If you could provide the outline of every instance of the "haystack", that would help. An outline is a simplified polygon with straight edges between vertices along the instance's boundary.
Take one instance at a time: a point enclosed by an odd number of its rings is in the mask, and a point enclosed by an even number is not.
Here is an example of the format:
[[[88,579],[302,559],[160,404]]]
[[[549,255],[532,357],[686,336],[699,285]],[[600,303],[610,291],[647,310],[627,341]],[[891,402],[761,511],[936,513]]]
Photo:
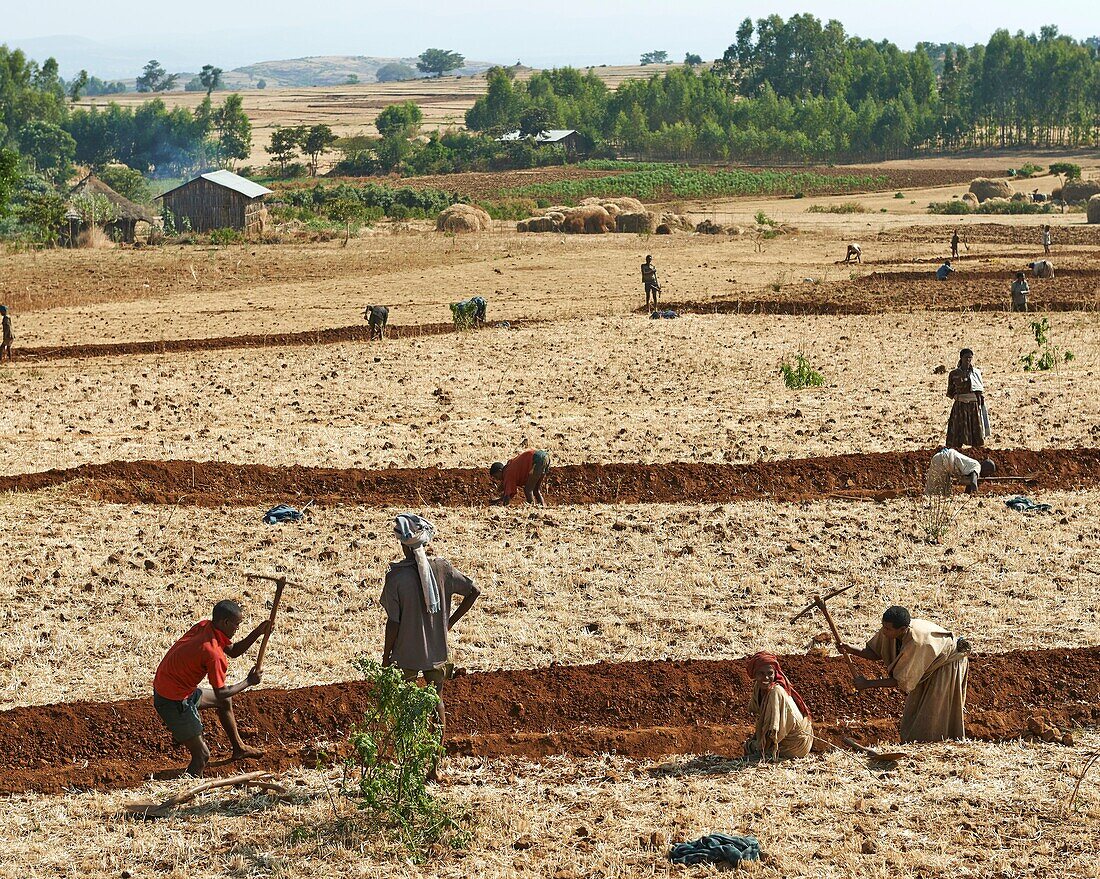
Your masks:
[[[673,234],[674,229],[666,223],[662,223],[657,226],[656,231],[656,235],[669,235]]]
[[[1100,180],[1075,179],[1067,181],[1062,188],[1062,197],[1065,202],[1070,203],[1087,202],[1095,195],[1100,194]]]
[[[704,220],[695,226],[695,232],[702,234],[724,234],[726,230],[722,224],[713,221],[708,218]]]
[[[456,204],[447,208],[437,217],[436,230],[455,234],[487,231],[492,228],[492,221],[488,213],[482,209],[472,205],[462,204]]]
[[[517,232],[524,233],[528,232],[528,221],[522,220],[517,222],[516,228]]]
[[[1002,207],[1011,204],[1010,199],[1003,197],[992,197],[982,201],[982,206],[993,207]]]
[[[1015,203],[1030,202],[1031,200],[1030,195],[1022,192],[1016,192],[1011,195],[1010,201]]]
[[[658,217],[652,212],[644,211],[640,212],[628,212],[620,213],[615,219],[617,231],[621,233],[646,233],[651,234],[655,232],[658,224]]]
[[[646,209],[642,202],[635,198],[626,196],[616,196],[614,197],[591,197],[583,199],[580,203],[581,206],[601,206],[606,209],[608,205],[614,205],[617,209],[619,213],[644,213]]]
[[[1092,195],[1087,204],[1087,222],[1090,224],[1100,224],[1100,194]]]
[[[556,224],[552,218],[544,216],[543,217],[531,218],[526,221],[527,227],[527,231],[533,233],[543,233],[555,231]]]
[[[966,204],[972,209],[977,207],[979,203],[977,197],[971,192],[967,192],[962,196],[961,201]]]
[[[572,234],[600,234],[614,232],[616,228],[616,223],[602,206],[596,205],[592,206],[585,206],[572,209],[566,214],[562,228],[564,232]]]
[[[669,226],[672,230],[694,231],[696,226],[685,216],[671,211],[665,211],[660,214],[659,223]]]
[[[1007,181],[984,178],[975,178],[970,185],[969,190],[978,200],[980,204],[990,199],[995,198],[1009,199],[1013,193],[1013,188]]]

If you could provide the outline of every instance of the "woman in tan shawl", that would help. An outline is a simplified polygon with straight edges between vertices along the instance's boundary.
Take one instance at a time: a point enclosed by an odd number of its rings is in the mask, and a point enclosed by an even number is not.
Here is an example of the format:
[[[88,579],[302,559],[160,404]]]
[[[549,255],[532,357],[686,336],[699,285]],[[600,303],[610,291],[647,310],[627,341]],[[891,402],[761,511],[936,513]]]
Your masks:
[[[958,450],[967,447],[982,447],[990,432],[988,411],[984,396],[984,381],[980,370],[973,365],[973,351],[967,347],[961,351],[958,366],[949,373],[946,395],[953,400],[947,427],[946,447]]]
[[[754,679],[753,695],[748,706],[756,718],[755,736],[747,741],[745,747],[746,756],[774,760],[781,758],[804,757],[810,753],[813,741],[813,735],[809,712],[802,698],[786,678],[776,655],[765,652],[759,652],[749,659],[748,672]]]
[[[841,652],[886,664],[889,677],[881,679],[856,678],[855,685],[858,690],[885,687],[897,688],[908,695],[899,727],[901,742],[923,742],[965,738],[964,712],[967,686],[970,645],[962,638],[956,639],[951,632],[925,620],[913,619],[907,609],[893,605],[884,613],[881,628],[862,650],[848,645],[841,645]]]

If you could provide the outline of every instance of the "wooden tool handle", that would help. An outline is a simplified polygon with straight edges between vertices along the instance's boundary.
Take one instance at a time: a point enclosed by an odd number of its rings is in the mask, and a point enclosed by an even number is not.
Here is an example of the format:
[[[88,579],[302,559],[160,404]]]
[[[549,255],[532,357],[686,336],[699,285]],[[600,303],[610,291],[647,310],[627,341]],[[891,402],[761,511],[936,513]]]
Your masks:
[[[263,661],[270,637],[272,633],[283,590],[286,585],[286,578],[276,578],[276,589],[269,618],[269,628],[262,638],[255,665],[257,672],[261,670]]]
[[[823,601],[820,608],[832,634],[837,648],[847,659],[852,677],[854,681],[857,676],[855,665],[851,655],[845,652],[841,651],[842,641],[836,626]]]

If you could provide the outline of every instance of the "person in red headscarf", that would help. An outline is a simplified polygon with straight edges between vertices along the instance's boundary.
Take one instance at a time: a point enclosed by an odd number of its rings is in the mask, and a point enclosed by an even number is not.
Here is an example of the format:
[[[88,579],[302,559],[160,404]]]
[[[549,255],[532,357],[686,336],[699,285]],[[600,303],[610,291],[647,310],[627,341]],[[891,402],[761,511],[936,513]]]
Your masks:
[[[752,656],[748,663],[748,671],[754,680],[753,694],[748,706],[756,718],[756,734],[745,743],[745,756],[774,760],[807,756],[811,750],[814,736],[808,708],[800,695],[785,676],[778,659],[774,654],[761,651]]]

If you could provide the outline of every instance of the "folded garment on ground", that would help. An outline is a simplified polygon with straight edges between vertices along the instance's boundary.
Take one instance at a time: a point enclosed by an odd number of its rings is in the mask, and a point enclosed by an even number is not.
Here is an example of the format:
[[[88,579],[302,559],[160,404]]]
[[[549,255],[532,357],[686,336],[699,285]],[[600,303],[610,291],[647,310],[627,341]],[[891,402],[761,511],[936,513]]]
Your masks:
[[[660,310],[654,311],[650,314],[651,319],[669,319],[678,318],[679,314],[675,311],[670,309],[668,310]]]
[[[1040,513],[1051,512],[1053,508],[1050,504],[1037,502],[1025,496],[1018,495],[1008,498],[1005,502],[1008,507],[1017,511],[1029,513]]]
[[[741,860],[756,861],[760,856],[760,845],[758,840],[751,836],[734,836],[718,833],[704,836],[694,841],[673,845],[668,856],[673,863],[689,865],[704,863],[718,864],[725,863],[736,866]]]
[[[269,525],[281,524],[288,522],[297,522],[302,521],[305,517],[303,513],[295,508],[285,504],[280,504],[268,510],[264,515],[264,522]]]

